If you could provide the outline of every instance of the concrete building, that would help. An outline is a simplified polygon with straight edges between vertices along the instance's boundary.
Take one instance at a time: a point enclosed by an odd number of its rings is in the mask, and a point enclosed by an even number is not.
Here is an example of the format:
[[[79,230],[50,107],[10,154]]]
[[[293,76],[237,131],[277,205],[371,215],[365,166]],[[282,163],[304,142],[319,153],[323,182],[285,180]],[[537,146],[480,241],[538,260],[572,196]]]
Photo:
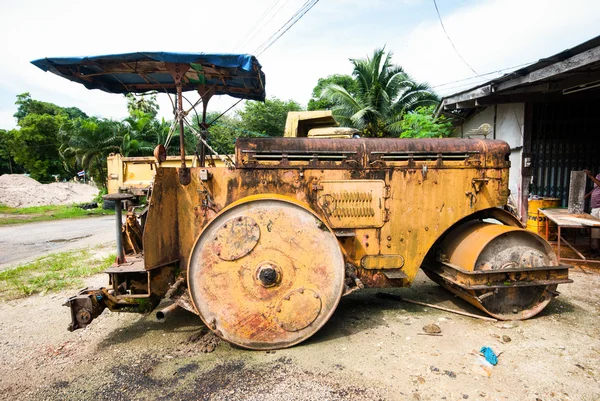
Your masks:
[[[456,135],[464,137],[479,137],[487,135],[487,139],[502,139],[511,146],[510,201],[524,222],[527,217],[527,200],[530,195],[560,198],[563,206],[567,203],[571,170],[587,169],[600,174],[600,35],[577,46],[467,90],[444,97],[437,111],[457,118]]]

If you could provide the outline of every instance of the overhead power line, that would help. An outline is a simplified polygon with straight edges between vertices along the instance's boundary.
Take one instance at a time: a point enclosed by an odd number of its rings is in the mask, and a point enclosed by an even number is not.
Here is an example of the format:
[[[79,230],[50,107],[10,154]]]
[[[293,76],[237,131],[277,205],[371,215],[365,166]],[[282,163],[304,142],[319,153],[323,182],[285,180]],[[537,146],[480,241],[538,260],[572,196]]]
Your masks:
[[[267,20],[262,23],[260,28],[256,30],[253,34],[248,37],[248,43],[254,39],[256,37],[263,31],[264,27],[268,25],[274,18],[276,16],[280,13],[283,8],[287,6],[287,4],[292,0],[287,0],[287,1],[279,6],[277,10],[275,10]]]
[[[459,84],[455,86],[447,87],[441,89],[440,92],[446,94],[462,92],[464,90],[470,89],[471,88],[478,87],[486,82],[486,78],[480,78],[479,80],[465,83]]]
[[[267,23],[276,15],[279,10],[273,12],[269,21],[263,23],[263,22],[267,16],[275,7],[282,0],[276,0],[272,3],[271,3],[263,13],[252,26],[244,35],[240,40],[236,46],[234,47],[234,51],[237,51],[244,44],[253,38],[262,29],[258,29],[260,25],[264,26]]]
[[[481,85],[488,80],[495,79],[499,77],[486,77],[493,74],[497,74],[509,70],[515,70],[521,67],[526,66],[532,64],[532,62],[529,62],[493,71],[477,76],[473,76],[466,78],[448,82],[442,84],[431,86],[431,88],[438,90],[440,89],[444,92],[457,92],[467,88]]]
[[[258,56],[265,52],[269,48],[279,39],[292,27],[311,9],[320,1],[318,0],[307,0],[298,11],[272,35],[264,42],[259,46],[258,46],[254,52],[255,55]]]
[[[472,70],[475,74],[479,76],[479,75],[467,62],[461,55],[458,51],[450,37],[447,32],[444,25],[437,5],[436,0],[433,0],[434,5],[441,25],[444,32],[446,36],[453,48],[456,53],[468,68]]]
[[[444,86],[475,79],[478,78],[502,72],[509,70],[514,69],[532,64],[534,62],[527,62],[529,63],[525,63],[505,68],[490,72],[457,80],[437,85],[432,86],[431,88],[438,88]]]
[[[257,56],[265,52],[269,48],[305,15],[309,11],[321,0],[307,0],[300,9],[297,10],[292,17],[254,51],[254,54]],[[281,0],[275,0],[265,11],[253,26],[249,30],[246,35],[246,36],[253,31],[255,31],[254,35],[252,37],[256,36],[260,31],[256,31],[255,30],[257,26],[261,23],[268,14]],[[267,22],[271,21],[272,19],[290,0],[288,0],[272,14],[270,19]],[[222,113],[220,117],[240,102],[238,101],[233,105],[224,113]],[[237,49],[244,41],[243,39],[236,46]]]

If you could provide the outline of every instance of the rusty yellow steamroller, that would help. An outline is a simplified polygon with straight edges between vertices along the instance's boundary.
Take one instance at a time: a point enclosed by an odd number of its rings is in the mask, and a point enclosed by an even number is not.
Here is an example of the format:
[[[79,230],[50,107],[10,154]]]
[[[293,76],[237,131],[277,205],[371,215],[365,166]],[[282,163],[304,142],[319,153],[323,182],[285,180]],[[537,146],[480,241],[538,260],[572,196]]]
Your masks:
[[[100,288],[88,288],[66,301],[71,311],[71,331],[88,326],[103,310],[149,312],[165,299],[172,305],[158,311],[157,318],[166,318],[175,308],[183,308],[198,316],[216,336],[245,348],[260,350],[284,348],[297,344],[315,334],[332,316],[342,296],[363,288],[410,287],[421,267],[430,278],[494,318],[506,320],[527,319],[539,313],[557,294],[557,284],[569,283],[568,266],[560,265],[550,246],[537,234],[525,230],[517,219],[502,209],[508,198],[509,146],[503,141],[475,139],[398,139],[289,137],[283,138],[238,138],[234,158],[215,154],[208,141],[210,125],[204,118],[209,97],[224,94],[245,99],[264,101],[264,75],[256,58],[249,55],[154,53],[132,53],[97,57],[35,60],[34,65],[89,87],[115,93],[141,93],[152,90],[166,91],[177,97],[174,127],[180,129],[181,167],[160,166],[169,147],[157,147],[156,172],[148,208],[139,216],[129,211],[120,237],[126,255],[107,270],[110,285]],[[196,91],[203,102],[203,122],[195,125],[188,121],[182,98],[183,91]],[[296,116],[290,121],[303,122],[302,130],[290,123],[290,132],[302,132],[332,124],[326,111],[314,116]],[[184,126],[198,137],[197,168],[187,166],[183,137]],[[210,162],[220,158],[221,168]]]

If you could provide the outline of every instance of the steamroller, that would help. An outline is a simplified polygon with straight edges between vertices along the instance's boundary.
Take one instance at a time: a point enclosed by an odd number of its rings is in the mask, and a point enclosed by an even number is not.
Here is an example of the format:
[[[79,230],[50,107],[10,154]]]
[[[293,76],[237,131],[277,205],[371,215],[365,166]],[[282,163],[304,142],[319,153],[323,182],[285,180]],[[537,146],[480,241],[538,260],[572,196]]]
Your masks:
[[[316,333],[331,318],[342,296],[367,288],[410,287],[420,268],[429,278],[492,317],[503,320],[528,319],[541,312],[557,294],[557,285],[572,282],[568,277],[569,266],[559,264],[556,256],[544,238],[523,229],[519,220],[503,209],[508,198],[509,147],[504,141],[473,139],[403,139],[286,137],[282,138],[237,138],[234,158],[217,154],[210,145],[210,122],[206,120],[206,106],[213,95],[228,95],[240,99],[264,101],[266,79],[255,56],[199,53],[138,53],[80,58],[46,58],[32,62],[38,67],[90,88],[115,93],[140,93],[157,90],[172,94],[175,113],[172,131],[180,130],[180,167],[163,166],[170,142],[158,146],[154,153],[156,172],[147,209],[140,215],[128,210],[123,228],[118,206],[118,255],[115,264],[107,270],[109,285],[99,288],[85,288],[65,302],[71,312],[70,331],[88,326],[104,309],[149,313],[161,302],[171,304],[156,313],[161,320],[180,307],[198,316],[214,335],[246,349],[269,350],[294,346]],[[202,104],[202,121],[190,122],[191,111],[184,108],[182,92],[196,92]],[[196,162],[191,169],[186,163],[184,127],[197,138]]]

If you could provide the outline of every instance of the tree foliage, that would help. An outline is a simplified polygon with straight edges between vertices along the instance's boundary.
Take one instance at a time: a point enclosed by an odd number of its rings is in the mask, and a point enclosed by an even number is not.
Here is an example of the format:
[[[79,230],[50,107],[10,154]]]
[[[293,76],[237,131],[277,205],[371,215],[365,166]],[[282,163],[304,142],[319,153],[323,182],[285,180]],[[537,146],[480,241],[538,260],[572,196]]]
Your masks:
[[[102,186],[106,185],[106,157],[111,153],[120,153],[126,156],[151,155],[155,146],[166,138],[169,128],[169,123],[155,119],[158,109],[155,96],[139,98],[131,96],[128,101],[129,117],[121,121],[90,117],[76,107],[63,108],[54,104],[33,99],[28,92],[17,96],[16,104],[18,108],[16,114],[18,129],[0,132],[0,172],[27,172],[34,178],[43,182],[53,181],[55,176],[68,179],[74,176],[82,168]]]
[[[43,115],[47,114],[53,116],[60,114],[60,107],[51,103],[34,100],[31,97],[29,92],[17,95],[17,99],[15,103],[18,107],[17,112],[13,115],[17,120],[17,124],[21,125],[22,120],[27,116],[31,114]]]
[[[130,116],[124,119],[119,129],[115,134],[122,139],[120,153],[124,156],[139,156],[152,154],[153,150],[162,138],[165,127],[158,122],[155,117],[142,111],[133,109],[130,113]]]
[[[157,101],[157,97],[155,93],[149,94],[139,95],[135,95],[131,93],[127,93],[125,96],[127,100],[127,109],[130,115],[132,115],[137,112],[140,112],[150,116],[153,120],[157,116],[159,108]]]
[[[289,111],[302,111],[301,105],[293,100],[283,101],[276,98],[266,99],[264,103],[258,102],[247,102],[244,109],[238,112],[241,122],[241,128],[245,130],[264,134],[273,137],[279,137],[283,136],[287,114]]]
[[[233,154],[235,149],[235,144],[238,137],[267,137],[268,135],[262,132],[258,132],[247,129],[247,126],[238,114],[228,115],[222,115],[218,112],[209,112],[207,115],[207,123],[213,122],[208,129],[207,141],[212,148],[219,154]],[[199,123],[195,120],[194,125],[197,131],[200,132]],[[192,148],[186,144],[187,150]]]
[[[335,117],[343,125],[353,127],[363,131],[363,135],[370,137],[381,137],[398,136],[401,132],[401,120],[405,113],[412,111],[421,106],[435,105],[440,101],[427,84],[415,82],[399,65],[392,64],[392,52],[386,53],[384,48],[376,49],[371,57],[360,59],[351,59],[354,68],[352,75],[357,85],[357,90],[355,94],[350,93],[347,89],[337,84],[330,84],[322,90],[322,98],[335,104],[332,109]]]
[[[323,89],[331,85],[337,85],[345,89],[350,94],[354,96],[358,93],[358,86],[357,81],[354,80],[352,76],[339,74],[335,74],[324,78],[320,78],[312,92],[312,96],[308,103],[307,110],[311,111],[314,110],[331,110],[336,105],[332,102],[322,97]]]
[[[84,112],[75,107],[64,108],[51,103],[32,99],[28,92],[17,96],[16,102],[18,109],[15,115],[19,124],[16,129],[8,131],[0,130],[0,173],[25,172],[41,182],[54,181],[54,176],[69,179],[82,169],[100,186],[105,186],[107,177],[106,157],[111,153],[120,153],[124,156],[150,156],[157,144],[169,143],[167,150],[169,155],[179,155],[179,129],[169,121],[157,119],[158,106],[155,95],[141,97],[127,96],[129,116],[121,121],[87,116]],[[297,111],[303,108],[296,102],[272,98],[263,103],[249,101],[239,113],[219,117],[220,113],[208,113],[207,122],[219,119],[209,127],[208,143],[220,154],[233,154],[236,139],[241,136],[282,136],[288,111]],[[198,139],[187,126],[184,133],[186,152],[192,155],[197,149]],[[192,113],[189,118],[199,132],[199,123]]]
[[[435,110],[435,106],[422,106],[405,114],[401,122],[401,126],[402,132],[400,136],[402,138],[441,138],[450,136],[452,132],[452,123],[449,119],[442,115],[437,118],[434,117]]]
[[[22,167],[14,161],[14,157],[12,151],[13,136],[13,132],[0,129],[0,174],[6,174],[21,173],[24,171]]]
[[[18,108],[15,114],[19,128],[4,134],[6,138],[6,144],[4,151],[11,166],[18,171],[19,167],[31,174],[33,178],[42,181],[53,181],[55,176],[62,178],[68,177],[69,171],[65,167],[64,159],[59,149],[62,143],[59,132],[62,125],[73,118],[87,118],[86,114],[76,107],[63,108],[54,104],[32,99],[29,93],[24,93],[17,96],[16,104]],[[15,166],[11,165],[14,160]]]
[[[72,162],[67,165],[83,169],[98,183],[106,183],[107,177],[107,171],[106,158],[111,153],[120,153],[123,140],[118,134],[121,125],[116,121],[94,118],[80,118],[70,121],[63,125],[61,131],[64,141],[61,152],[64,158]]]
[[[78,108],[74,107],[63,108],[54,104],[32,99],[30,93],[28,92],[17,95],[17,100],[15,103],[18,107],[17,111],[14,115],[17,120],[18,125],[21,125],[21,121],[27,116],[31,114],[43,115],[45,114],[55,116],[61,114],[65,114],[67,118],[71,119],[80,117],[87,118],[86,114]]]
[[[29,172],[34,179],[47,182],[53,180],[53,175],[65,176],[64,171],[59,152],[60,143],[58,134],[62,123],[68,118],[62,114],[55,115],[47,114],[29,114],[21,118],[19,123],[20,129],[11,131],[11,154],[15,162],[21,165],[25,170]]]
[[[224,115],[219,118],[220,113],[208,113],[206,121],[211,122],[219,117],[213,124],[209,127],[208,143],[219,154],[233,154],[234,152],[235,142],[238,137],[243,136],[244,132],[242,128],[240,119],[235,116]]]

